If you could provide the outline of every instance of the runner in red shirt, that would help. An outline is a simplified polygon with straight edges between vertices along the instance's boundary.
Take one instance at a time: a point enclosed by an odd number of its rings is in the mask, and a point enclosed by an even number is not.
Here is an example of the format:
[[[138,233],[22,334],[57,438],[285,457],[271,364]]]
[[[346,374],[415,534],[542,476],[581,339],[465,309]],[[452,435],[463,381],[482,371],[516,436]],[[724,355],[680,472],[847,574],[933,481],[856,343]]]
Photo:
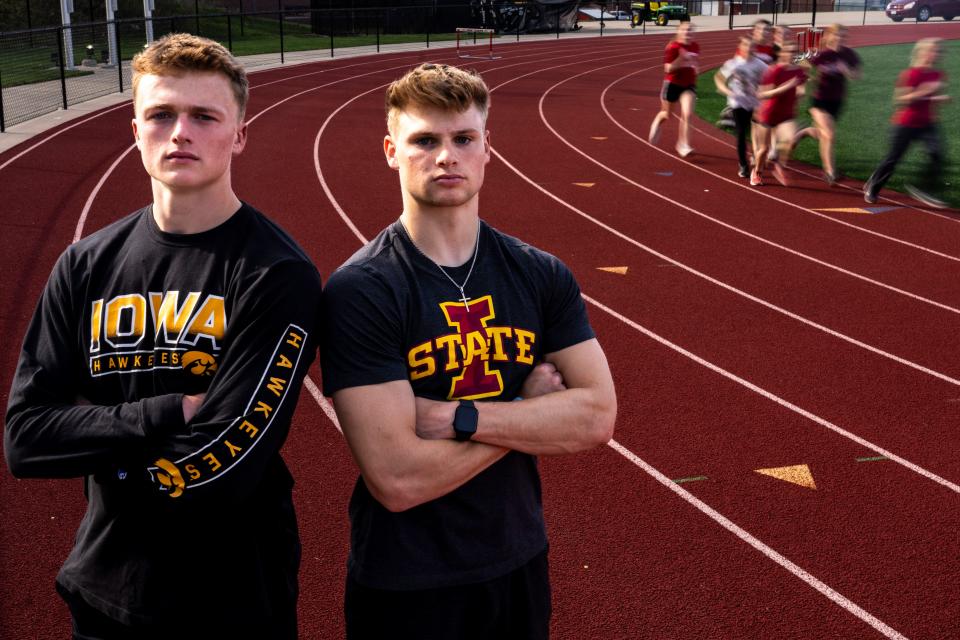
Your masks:
[[[941,53],[941,38],[924,38],[917,42],[912,53],[911,66],[899,75],[894,95],[897,109],[892,118],[891,143],[889,152],[868,180],[864,188],[864,198],[867,203],[876,203],[881,189],[892,175],[898,163],[914,141],[920,141],[925,145],[928,155],[927,170],[923,172],[923,189],[907,184],[905,188],[912,197],[929,206],[937,208],[948,207],[945,202],[931,193],[942,189],[941,179],[944,151],[934,108],[935,104],[950,101],[949,96],[945,94],[946,74],[935,67]]]
[[[696,80],[698,68],[699,45],[692,41],[693,25],[689,22],[680,22],[674,39],[667,45],[664,57],[664,66],[665,78],[661,94],[661,109],[657,114],[650,127],[649,140],[651,144],[656,144],[659,139],[661,125],[669,117],[675,106],[679,101],[681,111],[677,145],[676,150],[681,157],[687,157],[693,150],[689,143],[689,119],[694,110],[696,101]]]
[[[773,160],[773,168],[776,178],[785,186],[789,185],[784,170],[789,159],[789,142],[796,132],[795,119],[797,98],[803,95],[807,78],[805,70],[793,62],[795,47],[791,42],[784,42],[779,52],[779,63],[768,68],[761,82],[757,97],[763,100],[755,120],[760,125],[757,138],[758,142],[751,179],[751,185],[762,185],[762,175],[768,160],[768,155],[774,136],[780,146],[778,159]]]
[[[801,129],[792,140],[793,148],[803,137],[810,136],[819,141],[819,148],[825,179],[830,186],[837,180],[834,151],[836,120],[842,108],[846,92],[846,80],[859,78],[861,62],[859,57],[851,48],[844,46],[847,30],[842,24],[831,24],[823,32],[823,48],[805,63],[815,69],[817,74],[817,84],[809,111],[815,126]]]

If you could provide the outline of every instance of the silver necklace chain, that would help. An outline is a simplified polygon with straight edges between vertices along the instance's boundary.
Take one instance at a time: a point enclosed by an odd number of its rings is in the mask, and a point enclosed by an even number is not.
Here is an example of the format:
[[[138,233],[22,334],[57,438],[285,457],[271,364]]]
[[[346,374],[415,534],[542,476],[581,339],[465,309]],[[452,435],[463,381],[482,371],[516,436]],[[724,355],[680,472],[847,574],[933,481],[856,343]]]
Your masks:
[[[425,254],[417,245],[401,220],[401,227],[407,237],[418,253],[436,266],[441,272],[461,293],[459,300],[464,303],[466,311],[469,313],[469,301],[473,298],[468,298],[465,294],[464,290],[472,274],[477,258],[479,250],[480,222],[478,219],[477,226],[477,232],[474,250],[470,266],[467,274],[462,284],[458,284],[441,265]]]

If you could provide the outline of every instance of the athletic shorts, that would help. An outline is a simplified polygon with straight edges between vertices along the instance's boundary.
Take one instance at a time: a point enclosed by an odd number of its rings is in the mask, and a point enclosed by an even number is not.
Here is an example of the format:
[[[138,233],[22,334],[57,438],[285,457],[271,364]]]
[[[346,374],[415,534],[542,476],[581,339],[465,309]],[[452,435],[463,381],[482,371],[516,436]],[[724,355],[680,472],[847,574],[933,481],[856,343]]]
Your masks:
[[[842,108],[842,101],[838,100],[826,100],[814,98],[811,104],[811,108],[815,108],[830,114],[836,121]]]
[[[661,93],[661,99],[671,103],[674,103],[678,101],[682,93],[686,91],[690,91],[696,94],[696,87],[693,85],[679,85],[665,80]]]
[[[525,565],[503,576],[481,583],[413,591],[391,591],[366,587],[347,577],[344,606],[347,640],[388,639],[395,640],[480,640],[501,639],[548,640],[551,605],[547,551],[545,550]]]

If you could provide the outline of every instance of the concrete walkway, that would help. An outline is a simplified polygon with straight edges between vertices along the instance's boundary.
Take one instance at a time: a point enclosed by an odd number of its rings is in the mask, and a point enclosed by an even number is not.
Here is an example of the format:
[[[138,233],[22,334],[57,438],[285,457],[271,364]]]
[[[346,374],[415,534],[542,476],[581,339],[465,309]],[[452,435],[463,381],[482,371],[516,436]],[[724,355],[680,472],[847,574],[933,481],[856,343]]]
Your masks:
[[[6,133],[0,133],[0,153],[63,123],[79,119],[95,111],[130,100],[130,92],[128,87],[122,94],[118,92],[73,105],[7,128]],[[251,72],[303,63],[330,60],[329,48],[310,51],[285,53],[285,62],[281,65],[278,53],[240,57],[244,65]],[[864,24],[896,26],[881,11],[857,12],[819,12],[817,18],[820,25],[836,22],[852,26]],[[664,27],[647,24],[645,30],[640,28],[631,29],[627,21],[605,21],[602,36],[638,37],[643,34],[652,35],[672,33],[677,25],[671,24]],[[692,21],[699,31],[717,31],[729,29],[729,16],[695,16]],[[582,30],[561,34],[561,39],[601,36],[601,22],[581,22]],[[350,48],[335,49],[335,59],[378,54],[374,45]],[[380,55],[401,51],[419,51],[425,49],[423,42],[380,46]],[[790,25],[810,24],[810,13],[779,14],[777,22]],[[756,18],[765,17],[770,18],[769,14],[757,16],[735,16],[735,28],[745,28]],[[556,34],[537,34],[521,36],[523,42],[557,39]],[[439,41],[430,43],[430,49],[441,49],[455,46],[455,41]],[[514,42],[509,36],[503,36],[502,41],[506,43]],[[934,20],[928,24],[932,26],[944,21]],[[59,101],[59,82],[56,95]]]

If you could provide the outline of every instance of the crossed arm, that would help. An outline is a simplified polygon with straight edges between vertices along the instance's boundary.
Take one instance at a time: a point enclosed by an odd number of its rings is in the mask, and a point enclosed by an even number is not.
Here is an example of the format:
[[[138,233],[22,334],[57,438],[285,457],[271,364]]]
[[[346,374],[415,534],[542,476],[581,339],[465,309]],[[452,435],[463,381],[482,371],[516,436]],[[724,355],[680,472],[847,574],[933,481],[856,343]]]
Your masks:
[[[473,442],[455,442],[452,422],[457,403],[416,398],[408,382],[400,381],[343,389],[333,394],[334,404],[345,436],[371,494],[390,511],[402,511],[450,493],[505,456],[512,449],[532,454],[556,454],[584,450],[609,441],[616,415],[616,400],[612,380],[603,352],[595,339],[546,355],[546,363],[534,369],[524,387],[522,402],[478,402],[479,423]]]

